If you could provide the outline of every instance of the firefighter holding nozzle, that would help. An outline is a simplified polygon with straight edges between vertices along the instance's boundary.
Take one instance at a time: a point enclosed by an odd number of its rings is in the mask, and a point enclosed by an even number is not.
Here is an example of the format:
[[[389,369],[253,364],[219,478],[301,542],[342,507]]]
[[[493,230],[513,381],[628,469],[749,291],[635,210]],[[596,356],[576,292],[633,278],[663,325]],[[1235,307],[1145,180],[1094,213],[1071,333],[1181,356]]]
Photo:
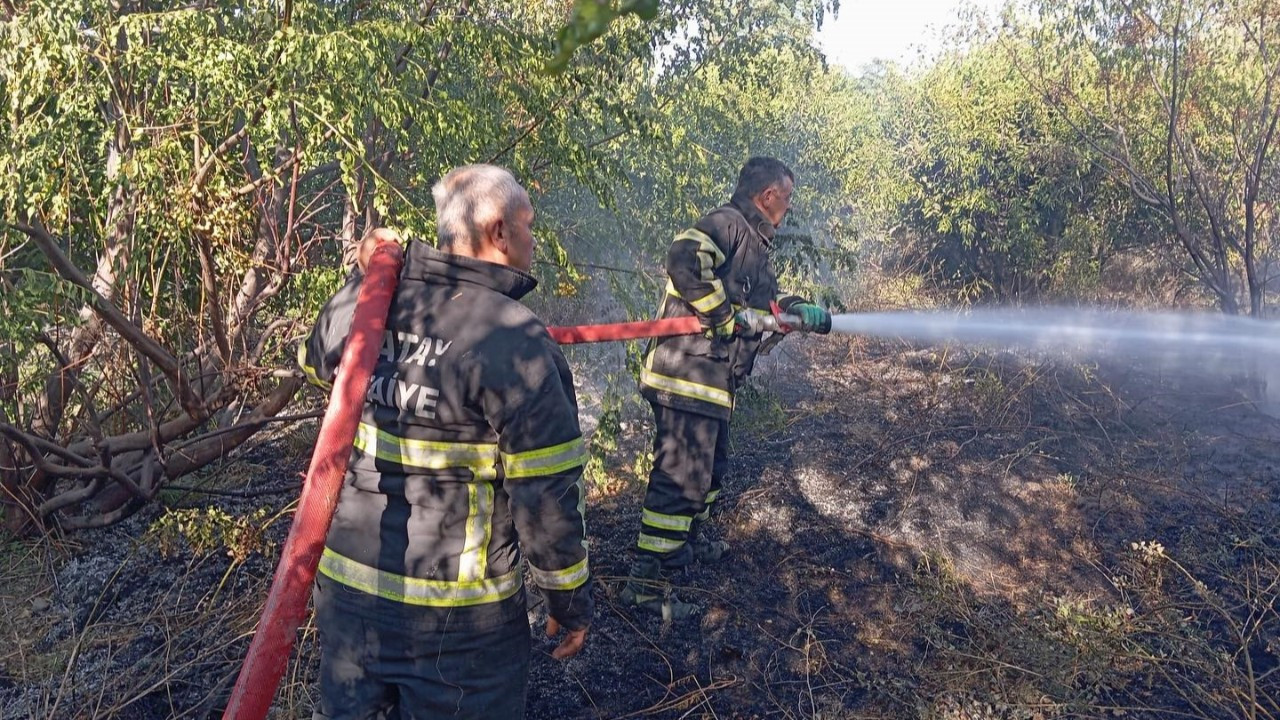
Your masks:
[[[794,317],[801,331],[827,333],[832,327],[828,311],[800,297],[779,292],[777,278],[770,260],[775,232],[790,208],[795,179],[792,170],[772,157],[753,157],[742,167],[730,202],[706,214],[692,227],[676,235],[665,260],[669,280],[659,313],[660,319],[697,315],[706,331],[702,334],[656,338],[646,348],[639,389],[653,409],[656,427],[653,465],[644,502],[634,560],[620,598],[624,604],[679,620],[696,612],[698,606],[679,600],[662,581],[662,571],[722,560],[729,548],[726,542],[705,537],[706,522],[720,493],[728,465],[729,425],[736,391],[750,373],[761,346],[766,321],[777,309]]]

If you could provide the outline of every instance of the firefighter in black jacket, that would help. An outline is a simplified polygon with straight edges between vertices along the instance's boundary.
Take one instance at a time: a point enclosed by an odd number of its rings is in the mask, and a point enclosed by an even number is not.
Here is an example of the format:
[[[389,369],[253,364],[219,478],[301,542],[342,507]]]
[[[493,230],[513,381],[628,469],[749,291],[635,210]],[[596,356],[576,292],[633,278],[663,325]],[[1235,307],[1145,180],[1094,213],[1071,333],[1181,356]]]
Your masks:
[[[621,597],[625,603],[678,618],[692,613],[696,607],[660,590],[658,580],[663,569],[683,567],[692,562],[715,562],[729,549],[726,543],[699,537],[699,526],[707,520],[727,469],[729,425],[735,392],[751,371],[760,345],[759,316],[770,312],[772,302],[802,319],[802,331],[829,332],[831,319],[827,311],[799,297],[781,294],[769,259],[774,233],[789,208],[795,180],[792,171],[775,158],[753,157],[742,167],[731,202],[705,215],[695,226],[677,235],[668,252],[666,267],[669,278],[659,318],[698,315],[706,329],[706,334],[663,338],[649,344],[640,377],[640,391],[653,407],[656,426],[654,460],[643,508],[636,558]]]
[[[486,164],[455,168],[434,187],[440,251],[412,240],[389,313],[383,346],[370,383],[347,474],[319,568],[315,599],[321,658],[319,718],[426,717],[513,718],[523,717],[531,646],[521,560],[523,556],[547,603],[547,635],[567,631],[552,656],[569,658],[582,648],[593,611],[584,518],[583,448],[570,369],[542,322],[517,300],[537,284],[530,274],[533,210],[527,194],[506,170]],[[325,305],[302,351],[301,364],[310,379],[323,387],[332,381],[349,328],[360,281],[358,273]]]

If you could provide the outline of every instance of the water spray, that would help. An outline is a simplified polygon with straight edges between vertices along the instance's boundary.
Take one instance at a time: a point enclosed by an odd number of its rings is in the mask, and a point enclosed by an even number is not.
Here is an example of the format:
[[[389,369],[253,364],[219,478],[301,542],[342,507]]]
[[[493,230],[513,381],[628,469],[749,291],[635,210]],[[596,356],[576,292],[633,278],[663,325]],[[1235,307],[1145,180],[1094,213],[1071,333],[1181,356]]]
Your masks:
[[[904,311],[841,314],[832,316],[832,331],[837,333],[932,343],[952,342],[1022,347],[1039,350],[1081,351],[1094,352],[1113,350],[1140,354],[1245,351],[1261,354],[1280,355],[1280,336],[1276,324],[1252,318],[1203,313],[1147,313],[1061,308],[981,309],[960,313],[953,311],[912,312]]]
[[[899,311],[833,314],[831,333],[928,343],[962,343],[1045,350],[1099,352],[1107,349],[1143,354],[1248,351],[1260,354],[1280,355],[1280,335],[1275,324],[1250,318],[1201,313],[1146,313],[1060,308],[1030,309],[982,309],[966,311]],[[562,344],[572,344],[697,334],[705,330],[696,316],[687,316],[648,321],[557,327],[547,328],[555,341]],[[786,334],[800,327],[799,317],[781,312],[776,306],[772,314],[761,316],[764,332]]]

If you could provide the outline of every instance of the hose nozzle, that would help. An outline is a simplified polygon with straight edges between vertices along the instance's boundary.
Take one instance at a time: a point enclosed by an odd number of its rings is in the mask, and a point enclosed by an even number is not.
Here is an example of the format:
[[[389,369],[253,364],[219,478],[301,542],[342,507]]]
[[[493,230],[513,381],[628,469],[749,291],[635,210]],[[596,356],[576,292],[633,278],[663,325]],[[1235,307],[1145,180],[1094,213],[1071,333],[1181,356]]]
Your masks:
[[[798,316],[787,313],[775,312],[774,314],[760,317],[763,331],[784,334],[794,331],[799,331],[801,326],[801,320]]]

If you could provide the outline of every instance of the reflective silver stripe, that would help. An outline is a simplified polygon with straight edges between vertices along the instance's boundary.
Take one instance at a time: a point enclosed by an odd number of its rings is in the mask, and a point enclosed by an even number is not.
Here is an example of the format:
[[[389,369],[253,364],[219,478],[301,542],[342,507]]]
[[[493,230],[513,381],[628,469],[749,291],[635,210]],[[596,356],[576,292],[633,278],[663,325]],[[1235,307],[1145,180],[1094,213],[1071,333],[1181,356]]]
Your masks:
[[[588,549],[588,545],[585,515],[586,492],[582,474],[579,474],[575,482],[575,488],[578,493],[578,498],[577,509],[581,523],[581,544],[585,553]]]
[[[319,566],[319,572],[344,585],[397,602],[414,605],[438,607],[463,607],[497,602],[515,595],[522,586],[522,575],[518,568],[501,576],[470,581],[451,581],[414,578],[383,571],[348,558],[325,547]]]
[[[507,479],[549,475],[585,464],[586,452],[581,436],[567,442],[544,448],[511,454],[505,453],[500,454]]]
[[[416,440],[401,438],[381,430],[363,421],[359,426],[354,443],[355,447],[380,459],[390,461],[408,467],[436,470],[453,469],[467,469],[473,472],[476,480],[491,480],[497,477],[497,445],[490,443],[456,443]]]
[[[672,552],[679,549],[685,545],[685,540],[674,540],[666,538],[649,535],[642,533],[638,536],[637,546],[642,549],[662,553]]]
[[[326,381],[319,378],[315,367],[307,363],[307,352],[305,344],[299,344],[297,356],[297,362],[304,374],[306,380],[311,384],[326,390],[332,390],[332,383]]]
[[[642,511],[642,524],[661,529],[687,532],[691,526],[692,518],[683,516],[663,514],[645,508]]]
[[[487,568],[487,551],[491,536],[494,502],[494,487],[487,483],[468,483],[467,487],[468,491],[468,513],[464,546],[459,559],[459,581],[475,581],[483,579]]]
[[[548,590],[571,590],[584,584],[589,577],[588,558],[584,557],[581,561],[565,569],[556,571],[549,571],[541,570],[529,563],[531,573],[536,584],[541,588]]]

